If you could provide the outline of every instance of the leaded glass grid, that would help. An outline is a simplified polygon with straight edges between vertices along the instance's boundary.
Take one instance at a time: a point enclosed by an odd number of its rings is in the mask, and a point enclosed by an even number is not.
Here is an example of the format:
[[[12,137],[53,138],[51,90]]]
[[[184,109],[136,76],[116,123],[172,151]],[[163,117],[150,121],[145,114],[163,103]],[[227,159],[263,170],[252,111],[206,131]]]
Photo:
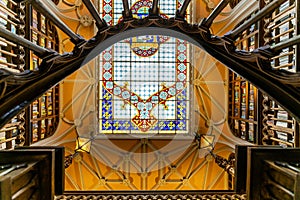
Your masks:
[[[126,39],[115,44],[103,52],[100,57],[99,111],[100,133],[106,133],[149,134],[165,134],[188,133],[190,117],[189,113],[190,100],[189,95],[190,91],[189,84],[190,74],[189,76],[190,66],[188,60],[188,49],[189,45],[185,41],[166,36],[154,35],[145,35]],[[102,15],[108,24],[114,24],[123,17],[121,15],[123,8],[122,2],[104,0],[103,3]],[[131,9],[134,17],[142,18],[148,15],[148,9],[153,5],[151,1],[140,0],[142,1],[131,2]],[[159,5],[162,12],[165,9],[168,13],[161,13],[162,16],[169,17],[181,6],[181,2],[171,1],[165,1]],[[112,9],[108,9],[110,5]]]
[[[113,25],[117,24],[120,19],[122,18],[123,4],[121,0],[120,1],[106,0],[102,0],[100,4],[100,8],[102,8],[102,10],[100,10],[102,17],[106,22],[109,25]],[[184,1],[185,0],[162,0],[164,1],[159,1],[159,5],[158,6],[160,10],[161,16],[165,16],[170,18],[175,16],[175,11],[181,7]],[[148,16],[148,10],[152,5],[152,1],[148,0],[128,0],[128,1],[131,6],[132,14],[133,12],[133,17],[139,18],[143,17]],[[188,11],[186,17],[189,21],[190,16]]]

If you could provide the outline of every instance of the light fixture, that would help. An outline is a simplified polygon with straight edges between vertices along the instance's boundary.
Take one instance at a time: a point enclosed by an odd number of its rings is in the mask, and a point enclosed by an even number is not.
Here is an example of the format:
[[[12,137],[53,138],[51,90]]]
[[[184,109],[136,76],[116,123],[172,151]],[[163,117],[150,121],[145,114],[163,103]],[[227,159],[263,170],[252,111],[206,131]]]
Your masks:
[[[196,134],[195,137],[197,141],[198,139],[199,145],[199,149],[205,149],[210,152],[213,151],[214,147],[214,142],[215,136],[213,135],[200,134]]]
[[[72,163],[74,158],[79,155],[80,152],[90,153],[91,146],[92,142],[92,139],[90,138],[86,138],[78,136],[76,139],[76,146],[73,154],[71,154],[65,157],[65,163],[64,161],[65,168],[68,168]]]
[[[234,159],[229,159],[223,158],[223,157],[218,155],[213,152],[214,148],[214,141],[215,137],[214,135],[210,135],[204,134],[195,133],[195,139],[198,143],[199,147],[198,148],[200,149],[207,150],[212,157],[214,158],[215,162],[218,166],[222,168],[228,173],[233,176],[234,176]]]
[[[84,152],[88,153],[90,152],[91,144],[91,138],[89,138],[77,137],[76,140],[76,147],[75,151],[80,152]]]

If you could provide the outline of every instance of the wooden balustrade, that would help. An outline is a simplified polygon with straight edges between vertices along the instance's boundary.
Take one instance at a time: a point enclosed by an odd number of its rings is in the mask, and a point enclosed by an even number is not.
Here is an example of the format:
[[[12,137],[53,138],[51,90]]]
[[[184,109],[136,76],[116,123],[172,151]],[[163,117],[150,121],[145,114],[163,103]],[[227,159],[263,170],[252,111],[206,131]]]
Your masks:
[[[35,199],[53,200],[55,195],[61,195],[64,190],[64,167],[63,163],[64,153],[64,148],[58,147],[36,147],[32,148],[25,148],[8,151],[4,150],[0,151],[0,200],[20,199],[24,200]]]

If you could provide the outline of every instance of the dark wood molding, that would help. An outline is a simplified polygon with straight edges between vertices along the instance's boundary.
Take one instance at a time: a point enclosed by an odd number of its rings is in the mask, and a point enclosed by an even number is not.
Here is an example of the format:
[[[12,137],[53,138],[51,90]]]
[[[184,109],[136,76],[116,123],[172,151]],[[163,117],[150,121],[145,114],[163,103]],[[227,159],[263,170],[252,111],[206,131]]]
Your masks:
[[[275,71],[271,69],[269,58],[276,55],[268,46],[261,47],[252,52],[237,51],[234,45],[228,41],[228,37],[215,37],[210,34],[205,27],[189,24],[185,21],[174,18],[169,19],[165,19],[161,17],[155,18],[137,19],[125,20],[114,26],[109,27],[97,33],[95,37],[86,42],[76,45],[73,52],[63,55],[51,54],[42,61],[43,68],[38,71],[28,71],[23,73],[17,74],[4,70],[0,70],[0,81],[4,83],[5,87],[1,88],[0,107],[0,128],[13,116],[28,105],[34,100],[67,76],[74,72],[96,56],[106,48],[123,39],[140,35],[158,34],[171,36],[186,40],[198,46],[204,50],[224,64],[229,68],[241,75],[275,99],[288,111],[293,114],[296,119],[300,120],[300,73],[290,73],[286,71]]]

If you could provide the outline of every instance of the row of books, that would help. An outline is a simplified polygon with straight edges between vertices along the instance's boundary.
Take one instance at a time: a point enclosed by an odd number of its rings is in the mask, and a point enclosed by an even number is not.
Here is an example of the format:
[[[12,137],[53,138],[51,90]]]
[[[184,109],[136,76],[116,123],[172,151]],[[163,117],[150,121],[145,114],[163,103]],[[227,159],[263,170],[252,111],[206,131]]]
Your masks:
[[[36,119],[41,117],[50,116],[53,114],[53,97],[52,95],[50,96],[43,96],[40,98],[36,100],[32,103],[32,110],[33,118]]]
[[[36,142],[41,139],[44,139],[46,136],[46,134],[49,134],[50,130],[53,125],[54,118],[48,118],[48,119],[44,119],[39,121],[36,121],[32,122],[32,142]]]
[[[255,95],[254,91],[255,89],[253,85],[244,81],[239,81],[241,80],[234,82],[234,115],[235,117],[254,119],[254,117],[255,111],[254,113],[255,105],[255,99],[254,95]]]
[[[35,101],[32,105],[32,119],[31,123],[32,135],[32,141],[33,143],[45,138],[47,135],[51,134],[54,125],[55,115],[54,111],[55,107],[54,103],[56,103],[56,89],[50,89],[41,97]],[[39,13],[33,9],[32,12],[32,23],[31,28],[32,42],[40,46],[45,47],[50,49],[54,49],[56,48],[53,34],[53,30],[49,27],[47,27],[47,20],[43,14]],[[41,60],[36,55],[32,53],[31,56],[31,70],[38,70]]]
[[[273,136],[273,137],[277,139],[275,142],[284,147],[288,146],[292,147],[294,146],[295,132],[296,131],[295,126],[296,121],[289,115],[287,111],[286,111],[279,105],[274,101],[271,101],[269,111],[267,124],[270,130],[272,130]]]
[[[296,12],[295,6],[290,4],[290,1],[286,1],[286,2],[280,5],[278,9],[278,14],[274,15],[273,20],[269,26],[270,30],[272,30],[272,36],[273,34],[272,40],[278,43],[282,42],[291,38],[295,36],[296,34],[297,29]],[[297,54],[293,53],[287,54],[287,52],[282,52],[280,56],[273,59],[272,66],[276,69],[284,69],[288,71],[294,72],[296,71],[295,62],[295,56],[293,56]],[[290,48],[285,50],[290,51]],[[295,51],[294,48],[291,52]]]
[[[41,31],[42,33],[46,33],[46,19],[44,15],[40,14],[35,10],[33,8],[32,13],[32,27],[36,29],[37,30]]]
[[[15,145],[16,144],[15,139],[10,139],[9,137],[7,140],[6,136],[7,132],[3,131],[0,131],[0,150],[2,149],[6,149],[12,147],[12,149]],[[12,137],[15,138],[16,135],[14,134],[12,134]],[[14,131],[15,130],[11,130],[9,131],[16,132],[16,130]]]
[[[255,127],[254,123],[251,123],[243,121],[238,120],[234,120],[234,128],[235,128],[237,133],[239,133],[240,137],[241,138],[250,142],[252,142],[254,141],[255,133]]]

